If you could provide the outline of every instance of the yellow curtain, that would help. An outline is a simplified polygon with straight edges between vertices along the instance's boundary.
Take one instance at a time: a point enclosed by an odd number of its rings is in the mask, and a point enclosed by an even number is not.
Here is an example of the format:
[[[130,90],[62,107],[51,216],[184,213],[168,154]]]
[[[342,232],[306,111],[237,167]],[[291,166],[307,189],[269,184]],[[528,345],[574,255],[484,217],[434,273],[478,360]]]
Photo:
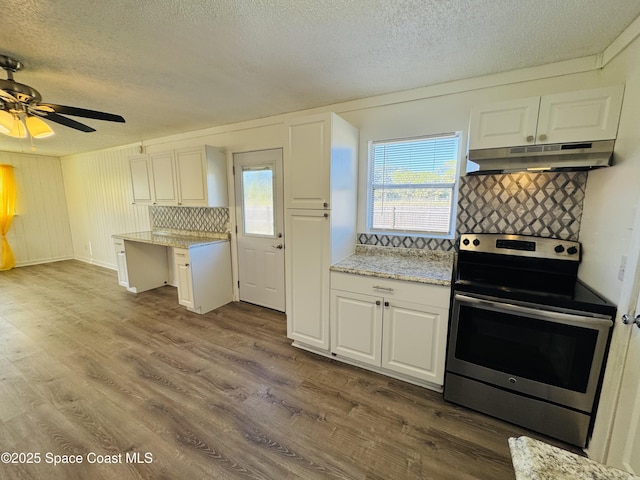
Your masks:
[[[6,236],[11,226],[14,214],[16,191],[13,165],[0,165],[0,231],[1,241],[0,250],[1,254],[0,261],[0,271],[5,270],[9,270],[15,266],[15,260],[12,251],[6,238]]]

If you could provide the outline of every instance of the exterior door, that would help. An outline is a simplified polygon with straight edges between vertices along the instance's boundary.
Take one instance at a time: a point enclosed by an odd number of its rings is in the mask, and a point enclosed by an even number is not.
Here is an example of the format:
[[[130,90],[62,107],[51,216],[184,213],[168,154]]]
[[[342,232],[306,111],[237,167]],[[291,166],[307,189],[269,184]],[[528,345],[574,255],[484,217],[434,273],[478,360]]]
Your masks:
[[[281,311],[285,311],[284,246],[282,158],[282,149],[275,149],[234,154],[236,202],[239,284],[239,300]]]

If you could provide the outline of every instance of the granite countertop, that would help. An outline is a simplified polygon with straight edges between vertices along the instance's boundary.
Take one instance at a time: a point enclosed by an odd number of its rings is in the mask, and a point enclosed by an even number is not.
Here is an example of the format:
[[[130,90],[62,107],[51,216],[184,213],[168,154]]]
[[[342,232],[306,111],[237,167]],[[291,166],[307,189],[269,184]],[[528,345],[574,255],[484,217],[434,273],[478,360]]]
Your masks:
[[[136,232],[111,235],[112,237],[125,240],[164,246],[180,248],[186,248],[225,241],[229,241],[230,237],[229,233],[225,233],[207,232],[203,235],[188,232],[156,230],[152,231]]]
[[[418,249],[357,245],[354,254],[331,266],[332,271],[423,283],[447,286],[451,285],[454,256],[453,252],[423,250]]]
[[[534,439],[524,436],[508,439],[509,445],[516,476],[516,480],[578,480],[582,479],[597,480],[640,480],[640,478],[610,466],[605,465]]]

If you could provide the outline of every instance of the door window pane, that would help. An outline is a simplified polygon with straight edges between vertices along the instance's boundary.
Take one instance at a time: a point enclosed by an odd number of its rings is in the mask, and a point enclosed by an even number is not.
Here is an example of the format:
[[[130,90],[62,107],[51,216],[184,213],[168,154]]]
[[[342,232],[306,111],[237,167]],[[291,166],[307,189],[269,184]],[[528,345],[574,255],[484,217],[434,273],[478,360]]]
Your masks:
[[[274,206],[273,183],[273,171],[271,166],[258,169],[245,169],[242,173],[243,205],[244,229],[244,234],[274,236]]]

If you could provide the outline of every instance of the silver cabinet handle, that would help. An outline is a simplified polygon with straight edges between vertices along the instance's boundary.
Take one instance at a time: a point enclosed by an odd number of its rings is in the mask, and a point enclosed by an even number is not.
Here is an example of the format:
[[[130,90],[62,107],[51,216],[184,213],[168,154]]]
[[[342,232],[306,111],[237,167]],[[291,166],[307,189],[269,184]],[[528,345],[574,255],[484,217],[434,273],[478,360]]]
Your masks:
[[[272,248],[278,249],[282,249],[284,248],[283,244],[279,244],[277,245],[272,245]]]
[[[380,285],[374,285],[372,288],[376,290],[380,290],[388,292],[393,292],[394,290],[393,288],[378,286]]]

